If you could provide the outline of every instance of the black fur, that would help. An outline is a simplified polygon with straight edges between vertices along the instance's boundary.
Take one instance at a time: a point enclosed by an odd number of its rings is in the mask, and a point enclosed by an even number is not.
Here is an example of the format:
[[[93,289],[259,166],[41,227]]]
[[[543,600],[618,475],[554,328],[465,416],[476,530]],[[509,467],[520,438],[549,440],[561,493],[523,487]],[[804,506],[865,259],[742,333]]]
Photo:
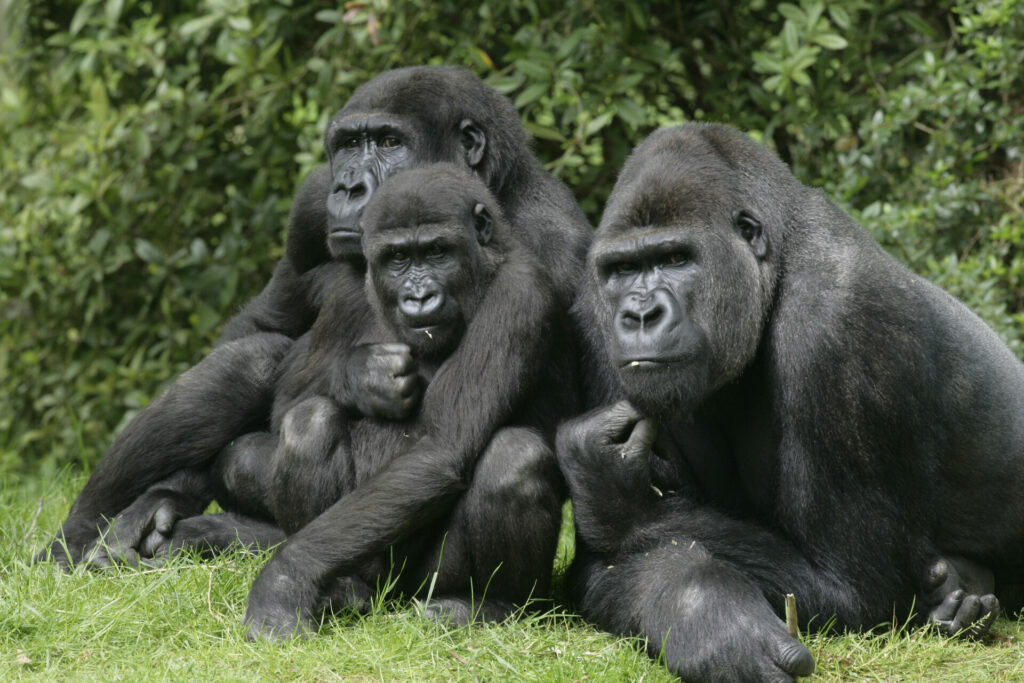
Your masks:
[[[865,231],[820,193],[799,183],[780,160],[745,136],[725,126],[692,124],[657,132],[635,150],[620,175],[589,254],[589,283],[579,308],[591,323],[591,344],[605,348],[625,401],[563,425],[556,450],[573,499],[580,547],[571,580],[581,613],[611,631],[647,635],[651,649],[687,680],[789,680],[814,668],[810,653],[787,634],[781,620],[784,593],[796,594],[802,626],[868,627],[909,614],[913,603],[947,632],[981,619],[973,634],[985,633],[999,607],[990,582],[1016,584],[1024,578],[1024,367],[989,328],[959,302],[889,257]]]
[[[387,175],[403,167],[442,160],[466,165],[484,179],[498,200],[514,236],[537,254],[550,272],[563,301],[568,301],[580,274],[591,229],[566,187],[550,176],[532,154],[513,105],[463,68],[415,67],[383,73],[360,87],[330,125],[324,137],[331,163],[315,171],[300,187],[291,214],[285,255],[265,289],[228,323],[216,350],[178,380],[130,422],[92,473],[55,540],[39,554],[69,566],[88,557],[97,564],[109,562],[105,551],[93,549],[103,532],[117,555],[132,556],[155,530],[155,518],[184,517],[200,513],[219,482],[195,483],[221,450],[248,431],[266,429],[276,394],[298,391],[279,387],[281,368],[292,366],[286,357],[304,356],[311,337],[293,343],[310,328],[323,305],[337,312],[314,328],[313,337],[330,337],[334,342],[315,345],[325,353],[338,354],[352,362],[336,364],[327,393],[346,406],[389,414],[396,403],[388,397],[376,402],[362,390],[374,381],[362,363],[367,358],[345,340],[360,334],[368,311],[362,284],[365,267],[360,254],[337,250],[340,261],[330,261],[329,237],[335,229],[350,227],[374,189]],[[352,167],[339,156],[334,133],[342,122],[372,120],[402,124],[410,136],[401,142],[407,153],[392,167],[373,154]],[[346,171],[372,183],[359,189],[359,202],[348,196],[342,182]],[[154,493],[142,496],[152,484],[169,477]],[[120,517],[108,527],[108,518]]]

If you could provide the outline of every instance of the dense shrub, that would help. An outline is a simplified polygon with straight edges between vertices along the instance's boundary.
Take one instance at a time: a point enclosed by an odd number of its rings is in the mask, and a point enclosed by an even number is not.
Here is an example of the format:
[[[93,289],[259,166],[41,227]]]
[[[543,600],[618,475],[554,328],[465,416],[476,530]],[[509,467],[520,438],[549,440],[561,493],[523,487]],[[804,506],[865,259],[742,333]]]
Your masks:
[[[371,0],[343,4],[294,0],[86,0],[78,2],[0,1],[0,180],[0,471],[95,461],[122,425],[167,382],[207,352],[223,320],[265,282],[281,249],[290,197],[298,183],[321,159],[320,136],[327,119],[358,85],[383,69],[418,63],[466,64],[516,103],[547,167],[570,184],[594,221],[629,148],[657,126],[693,119],[731,121],[776,148],[805,182],[822,186],[904,261],[964,299],[1021,352],[1024,308],[1024,176],[1020,154],[1024,131],[1024,0],[961,2],[748,2],[563,3],[544,0],[499,0],[478,6],[452,2]]]

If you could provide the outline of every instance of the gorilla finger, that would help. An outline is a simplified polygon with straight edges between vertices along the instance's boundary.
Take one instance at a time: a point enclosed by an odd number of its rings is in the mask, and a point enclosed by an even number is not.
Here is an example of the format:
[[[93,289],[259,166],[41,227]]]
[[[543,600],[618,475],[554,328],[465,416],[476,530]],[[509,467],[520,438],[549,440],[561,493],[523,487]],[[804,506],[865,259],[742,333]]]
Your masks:
[[[375,349],[379,352],[379,355],[399,355],[403,354],[411,356],[411,347],[405,343],[395,342],[393,343],[382,343],[375,345]]]
[[[391,376],[398,376],[416,372],[417,364],[410,352],[407,350],[403,352],[386,354],[378,357],[377,360],[378,367],[384,372]]]
[[[924,579],[924,592],[929,593],[936,592],[943,588],[950,575],[950,565],[945,559],[939,558],[928,567]],[[950,591],[942,591],[943,595]],[[936,598],[935,602],[940,601]]]
[[[181,516],[170,501],[163,504],[159,507],[154,515],[153,524],[153,530],[165,536],[170,536],[174,525]]]
[[[778,666],[789,675],[795,677],[803,677],[810,676],[815,669],[816,664],[813,656],[809,649],[794,638],[787,636],[779,644],[773,659]]]
[[[951,626],[953,633],[959,633],[969,628],[978,618],[981,612],[981,603],[978,596],[972,594],[964,597],[952,621]]]
[[[420,380],[419,376],[415,374],[405,375],[394,378],[393,383],[394,394],[402,398],[407,398],[417,394],[420,386]]]
[[[83,555],[83,560],[86,565],[92,568],[105,569],[114,566],[105,548],[101,546],[95,545]]]
[[[620,443],[627,439],[635,424],[644,418],[628,401],[619,401],[598,416],[601,421],[602,434],[611,442]]]
[[[655,442],[658,432],[658,425],[655,421],[645,418],[636,423],[625,444],[622,450],[622,454],[624,458],[628,458],[636,456],[643,456],[649,454]]]
[[[139,554],[148,558],[156,557],[166,552],[166,548],[170,542],[170,533],[165,534],[158,530],[154,530],[140,543]]]
[[[972,636],[979,638],[988,634],[997,617],[1000,615],[1000,603],[994,594],[985,595],[980,598],[981,608],[981,613],[978,621],[972,628]]]
[[[957,614],[966,591],[959,589],[947,595],[940,605],[933,610],[929,616],[930,620],[938,622],[951,622]]]

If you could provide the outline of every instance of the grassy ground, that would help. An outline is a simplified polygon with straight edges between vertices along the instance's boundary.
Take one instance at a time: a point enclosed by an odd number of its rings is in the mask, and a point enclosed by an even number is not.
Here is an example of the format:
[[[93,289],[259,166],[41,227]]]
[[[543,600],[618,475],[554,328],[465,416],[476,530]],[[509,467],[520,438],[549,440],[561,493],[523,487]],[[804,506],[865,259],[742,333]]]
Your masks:
[[[207,563],[183,559],[156,570],[63,573],[52,566],[31,566],[28,561],[57,528],[82,480],[59,478],[53,481],[6,481],[0,490],[0,680],[191,680],[214,681],[258,680],[345,681],[668,681],[675,680],[644,654],[642,644],[602,634],[562,609],[507,624],[447,630],[420,618],[411,606],[387,605],[364,617],[343,617],[330,622],[318,638],[275,646],[246,642],[240,625],[247,591],[263,559],[233,555]],[[1000,620],[996,635],[981,643],[947,641],[925,632],[884,629],[865,635],[805,638],[818,661],[817,681],[1024,681],[1024,629],[1019,621]],[[564,539],[557,571],[563,571],[572,545]]]

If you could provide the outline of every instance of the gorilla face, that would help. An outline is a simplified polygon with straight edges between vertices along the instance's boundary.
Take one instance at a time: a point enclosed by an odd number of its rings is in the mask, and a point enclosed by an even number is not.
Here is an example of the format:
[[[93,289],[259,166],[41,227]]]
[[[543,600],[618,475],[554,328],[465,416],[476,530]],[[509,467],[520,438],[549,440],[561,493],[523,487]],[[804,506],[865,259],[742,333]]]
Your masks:
[[[694,168],[681,170],[677,148],[669,155],[650,150],[639,169],[628,167],[611,199],[590,254],[590,268],[597,309],[596,316],[620,383],[630,401],[647,415],[660,416],[692,411],[711,393],[741,373],[755,355],[771,296],[763,268],[769,252],[767,234],[755,212],[746,208],[743,193],[736,191],[729,169],[722,163],[712,164],[695,150],[682,161],[691,160]],[[671,156],[672,172],[666,171],[666,156]],[[718,182],[705,182],[713,175]]]
[[[482,100],[458,96],[461,82],[472,76],[432,68],[419,67],[383,73],[358,89],[343,108],[330,120],[324,139],[332,180],[327,202],[328,249],[334,259],[361,256],[359,219],[371,196],[386,179],[404,169],[445,161],[476,169],[484,165],[488,139],[481,126],[465,113],[469,110],[483,110],[486,105]]]
[[[386,183],[368,208],[362,223],[364,231],[363,241],[372,291],[380,316],[403,343],[407,343],[418,357],[439,360],[451,353],[460,341],[467,325],[474,315],[482,292],[492,274],[494,255],[490,253],[496,208],[490,195],[478,178],[449,164],[438,164],[400,174]]]

